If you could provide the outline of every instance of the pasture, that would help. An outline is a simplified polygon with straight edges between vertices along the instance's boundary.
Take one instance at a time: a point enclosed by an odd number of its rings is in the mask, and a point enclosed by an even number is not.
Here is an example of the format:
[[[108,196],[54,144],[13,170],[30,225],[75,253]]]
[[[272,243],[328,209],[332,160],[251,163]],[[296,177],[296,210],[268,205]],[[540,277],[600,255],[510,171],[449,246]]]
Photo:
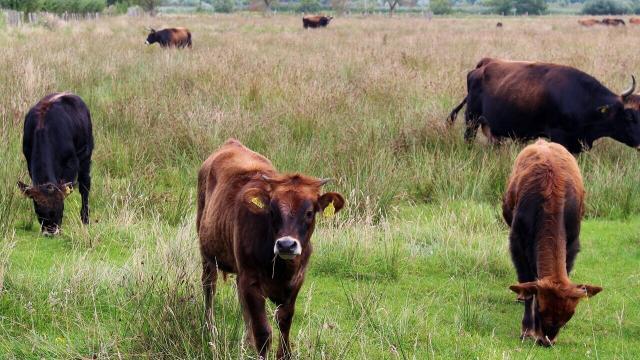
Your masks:
[[[334,219],[320,219],[313,238],[314,254],[298,303],[291,336],[296,359],[465,359],[576,358],[635,359],[640,352],[640,153],[607,138],[579,157],[587,192],[587,213],[582,229],[582,249],[571,279],[603,286],[604,292],[581,305],[554,347],[546,349],[518,339],[522,309],[507,286],[517,282],[508,251],[508,229],[501,217],[500,202],[511,166],[522,144],[494,147],[482,143],[464,144],[461,115],[452,130],[446,127],[445,118],[464,96],[466,73],[484,56],[554,62],[579,67],[618,93],[628,86],[631,73],[640,74],[636,45],[640,28],[580,28],[574,17],[506,18],[337,18],[325,29],[303,31],[300,16],[235,14],[210,16],[125,17],[4,29],[0,34],[0,164],[0,359],[255,358],[255,353],[243,342],[244,328],[233,277],[219,284],[215,303],[216,333],[205,329],[195,219],[196,172],[203,160],[230,136],[270,158],[278,169],[337,179],[325,188],[343,193],[348,203]],[[31,204],[19,194],[15,181],[29,181],[21,148],[24,113],[45,94],[67,89],[83,97],[92,113],[96,146],[93,157],[92,222],[87,228],[79,222],[80,196],[74,193],[67,201],[62,236],[42,238]],[[168,50],[144,46],[145,27],[188,26],[193,34],[193,50]]]

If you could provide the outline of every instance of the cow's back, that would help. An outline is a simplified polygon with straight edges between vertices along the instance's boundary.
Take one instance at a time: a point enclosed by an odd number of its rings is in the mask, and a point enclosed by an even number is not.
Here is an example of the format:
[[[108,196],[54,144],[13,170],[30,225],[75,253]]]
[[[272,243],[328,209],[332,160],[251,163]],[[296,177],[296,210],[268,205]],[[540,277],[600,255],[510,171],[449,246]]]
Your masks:
[[[221,270],[229,272],[237,272],[233,251],[233,234],[235,225],[238,203],[237,195],[242,188],[255,174],[260,173],[268,175],[276,173],[269,160],[257,153],[245,147],[238,140],[230,139],[220,149],[215,152],[203,163],[198,176],[198,204],[196,224],[199,237],[202,255],[212,261],[216,262]]]

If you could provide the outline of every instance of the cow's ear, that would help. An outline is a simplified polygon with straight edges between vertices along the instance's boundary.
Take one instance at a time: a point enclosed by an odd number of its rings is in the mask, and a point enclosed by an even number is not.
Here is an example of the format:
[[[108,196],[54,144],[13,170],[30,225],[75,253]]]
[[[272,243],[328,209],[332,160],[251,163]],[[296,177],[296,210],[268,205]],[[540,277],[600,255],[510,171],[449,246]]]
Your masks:
[[[577,287],[580,293],[580,297],[592,297],[601,292],[603,289],[602,287],[585,284],[578,284]]]
[[[60,189],[62,192],[65,198],[73,192],[73,183],[69,182],[70,183],[65,183],[61,185],[60,184]]]
[[[345,202],[344,198],[339,193],[333,192],[327,192],[321,196],[318,200],[318,204],[321,211],[325,212],[327,216],[331,216],[335,213],[339,212],[344,206]]]
[[[244,205],[253,213],[258,214],[263,214],[269,212],[269,206],[270,200],[267,192],[261,189],[255,188],[250,188],[244,192],[242,197]]]
[[[518,294],[518,299],[529,299],[533,296],[537,294],[538,288],[537,282],[533,282],[519,283],[520,284],[510,286],[509,289]]]
[[[36,195],[37,191],[37,189],[22,182],[23,181],[19,181],[18,180],[17,185],[22,194],[27,197],[32,198]]]

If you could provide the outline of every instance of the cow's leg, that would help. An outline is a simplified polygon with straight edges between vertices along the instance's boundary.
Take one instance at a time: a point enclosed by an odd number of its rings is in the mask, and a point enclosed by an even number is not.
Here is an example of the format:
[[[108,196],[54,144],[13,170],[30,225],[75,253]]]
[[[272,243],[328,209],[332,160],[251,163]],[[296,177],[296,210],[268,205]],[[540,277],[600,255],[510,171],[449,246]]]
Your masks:
[[[534,300],[532,296],[531,298],[525,299],[524,313],[522,321],[522,329],[520,338],[523,340],[527,338],[535,338],[535,331],[534,327],[533,302]]]
[[[289,333],[295,310],[295,304],[297,293],[286,302],[277,306],[276,318],[280,332],[280,340],[277,353],[277,359],[291,359],[291,349],[289,339]]]
[[[216,266],[206,259],[203,259],[202,263],[203,267],[202,278],[201,278],[204,296],[205,304],[205,318],[207,326],[210,330],[213,329],[213,299],[215,295],[217,279],[217,270]]]
[[[242,306],[243,316],[249,332],[253,339],[253,344],[261,359],[266,359],[270,347],[271,339],[271,329],[266,317],[265,304],[265,299],[260,290],[256,281],[248,276],[238,275],[238,290],[239,296]]]
[[[566,237],[567,239],[566,246],[567,250],[566,254],[566,266],[568,275],[571,272],[575,259],[580,249],[580,245],[579,238],[581,218],[582,218],[583,206],[582,201],[574,191],[572,190],[567,192],[566,197],[564,215]]]
[[[82,162],[79,168],[78,179],[79,190],[82,198],[81,213],[80,213],[83,224],[89,224],[89,196],[91,185],[91,177],[90,172],[91,162],[90,160],[86,160]]]
[[[467,111],[466,113],[465,114],[465,123],[466,127],[464,135],[464,140],[469,143],[473,142],[476,137],[477,131],[481,123],[478,121],[478,117],[474,115]]]
[[[527,254],[526,246],[532,241],[533,225],[526,220],[532,218],[531,214],[527,214],[527,209],[518,209],[512,222],[510,236],[510,251],[513,263],[517,273],[518,283],[524,283],[536,280],[536,273],[535,268],[531,266]],[[527,298],[519,294],[517,300],[525,303],[522,322],[521,337],[523,339],[532,336],[534,332],[533,301],[533,297]],[[531,210],[536,209],[534,206]]]

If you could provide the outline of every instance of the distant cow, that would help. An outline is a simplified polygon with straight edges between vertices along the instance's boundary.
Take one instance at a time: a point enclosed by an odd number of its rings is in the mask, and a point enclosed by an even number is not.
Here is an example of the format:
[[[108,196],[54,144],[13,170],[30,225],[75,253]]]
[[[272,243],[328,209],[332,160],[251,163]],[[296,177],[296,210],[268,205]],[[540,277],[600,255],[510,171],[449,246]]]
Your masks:
[[[577,21],[579,22],[578,23],[583,26],[590,27],[598,24],[602,24],[601,21],[594,19],[581,19]]]
[[[630,24],[639,25],[640,25],[640,18],[630,18],[629,21]]]
[[[344,205],[344,199],[340,194],[332,192],[321,194],[321,188],[328,181],[300,174],[282,174],[276,171],[269,160],[244,146],[236,140],[230,139],[203,163],[198,176],[197,227],[203,264],[202,282],[204,293],[207,323],[212,323],[212,301],[215,291],[218,271],[237,274],[237,289],[249,335],[260,356],[265,359],[272,339],[272,333],[265,310],[265,299],[269,299],[277,305],[276,318],[281,335],[278,350],[278,358],[287,357],[290,351],[289,332],[294,313],[296,299],[303,282],[308,261],[312,252],[310,239],[314,230],[316,214],[321,211],[327,214],[340,211]]]
[[[550,346],[555,343],[560,329],[570,320],[580,299],[593,296],[602,291],[601,287],[582,284],[574,285],[568,277],[580,248],[579,241],[580,224],[584,211],[584,191],[582,179],[576,160],[567,150],[560,145],[540,140],[526,148],[517,156],[503,201],[503,217],[511,229],[509,240],[512,260],[516,270],[519,284],[510,287],[525,303],[521,338],[533,337],[539,345]]]
[[[498,22],[496,25],[496,27],[501,28],[503,27],[503,23],[502,22]]]
[[[82,198],[81,219],[84,224],[89,223],[89,209],[88,200],[91,179],[90,174],[91,157],[94,145],[90,112],[81,98],[70,93],[63,92],[48,95],[30,109],[25,118],[23,140],[23,150],[32,184],[28,185],[18,181],[18,186],[22,193],[33,200],[35,211],[43,233],[48,236],[58,234],[62,222],[65,198],[73,191],[73,183],[77,180]]]
[[[308,28],[326,27],[333,18],[333,17],[329,16],[319,15],[305,15],[302,20],[303,22],[303,26],[305,29]]]
[[[192,48],[192,43],[191,34],[188,29],[181,27],[177,28],[170,28],[157,31],[151,28],[145,44],[149,45],[155,43],[159,43],[161,47],[173,47],[182,48],[187,47]]]
[[[626,25],[623,19],[617,18],[604,18],[601,23],[604,25],[613,26],[624,26]]]
[[[604,137],[609,137],[640,150],[640,96],[632,94],[636,84],[633,76],[631,87],[619,95],[612,92],[590,75],[571,67],[546,63],[512,61],[484,58],[467,75],[467,97],[450,113],[449,120],[452,124],[460,110],[466,103],[465,119],[466,123],[465,139],[472,142],[480,126],[489,140],[496,143],[505,138],[524,140],[545,137],[564,146],[574,154],[591,148],[595,140]]]

